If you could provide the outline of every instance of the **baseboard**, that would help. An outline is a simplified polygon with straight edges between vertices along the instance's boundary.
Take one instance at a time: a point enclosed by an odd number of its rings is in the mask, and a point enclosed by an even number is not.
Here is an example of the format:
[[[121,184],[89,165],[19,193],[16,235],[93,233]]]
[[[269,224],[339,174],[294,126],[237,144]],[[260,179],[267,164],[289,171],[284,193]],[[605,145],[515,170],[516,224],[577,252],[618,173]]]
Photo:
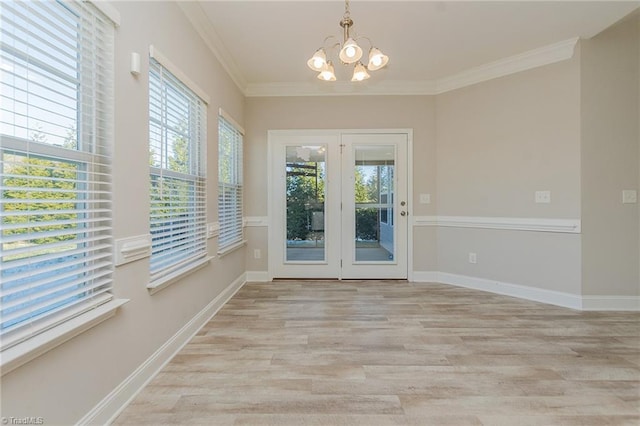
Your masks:
[[[438,271],[413,271],[412,281],[414,282],[421,283],[425,283],[430,282],[434,283],[438,282]]]
[[[640,311],[640,296],[609,296],[605,295],[589,296],[584,296],[550,290],[542,289],[510,283],[436,271],[413,271],[413,281],[419,283],[441,283],[515,297],[583,311]]]
[[[640,297],[636,296],[604,296],[601,295],[597,296],[582,296],[582,309],[588,311],[640,311]]]
[[[469,288],[535,301],[569,308],[578,310],[582,308],[581,297],[578,295],[550,290],[491,280],[455,274],[438,272],[438,282],[457,285],[462,287]]]
[[[529,300],[565,307],[578,310],[582,309],[582,296],[561,292],[537,288],[492,280],[449,273],[433,271],[419,271],[414,273],[414,280],[417,282],[432,282],[448,284],[498,294]],[[419,280],[415,277],[424,278]]]
[[[151,380],[191,339],[227,302],[246,282],[246,274],[243,274],[235,280],[204,308],[198,313],[174,335],[101,401],[77,423],[78,425],[95,424],[110,424],[133,399]]]
[[[270,281],[268,272],[266,271],[247,271],[246,274],[246,281],[249,282],[266,282]]]

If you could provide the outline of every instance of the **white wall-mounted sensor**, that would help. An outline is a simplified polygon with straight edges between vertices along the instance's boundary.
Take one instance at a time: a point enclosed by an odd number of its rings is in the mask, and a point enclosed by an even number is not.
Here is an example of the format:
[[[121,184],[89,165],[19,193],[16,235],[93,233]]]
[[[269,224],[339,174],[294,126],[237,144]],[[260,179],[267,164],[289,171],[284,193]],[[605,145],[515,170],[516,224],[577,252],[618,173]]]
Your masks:
[[[136,76],[140,74],[141,66],[140,61],[140,57],[139,53],[137,53],[133,52],[132,54],[131,52],[131,66],[130,71],[132,75]]]

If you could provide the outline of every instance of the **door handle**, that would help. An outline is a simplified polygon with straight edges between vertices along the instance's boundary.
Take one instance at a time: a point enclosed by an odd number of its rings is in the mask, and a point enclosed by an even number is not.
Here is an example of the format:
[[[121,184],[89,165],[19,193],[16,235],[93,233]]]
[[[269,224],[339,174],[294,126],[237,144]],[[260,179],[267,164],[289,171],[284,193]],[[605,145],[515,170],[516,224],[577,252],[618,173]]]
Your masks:
[[[402,216],[406,216],[407,214],[407,212],[403,211],[401,211],[400,214]]]

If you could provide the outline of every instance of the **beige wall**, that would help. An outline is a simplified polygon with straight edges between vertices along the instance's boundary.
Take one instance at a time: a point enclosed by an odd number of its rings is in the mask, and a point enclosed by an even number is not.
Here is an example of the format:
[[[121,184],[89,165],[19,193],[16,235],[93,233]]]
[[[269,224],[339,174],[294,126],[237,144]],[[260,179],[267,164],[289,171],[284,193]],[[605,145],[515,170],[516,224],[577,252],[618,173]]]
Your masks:
[[[437,233],[438,243],[438,268],[440,272],[528,287],[535,290],[566,293],[572,295],[579,295],[581,290],[580,273],[580,235],[522,231],[481,229],[451,228],[440,228]],[[477,264],[472,264],[468,262],[468,252],[477,253]]]
[[[245,271],[243,249],[215,261],[211,264],[152,296],[145,287],[148,282],[148,260],[142,260],[116,268],[114,278],[115,297],[132,299],[114,317],[2,377],[2,416],[42,416],[47,424],[73,424],[86,414],[232,282]],[[242,124],[244,98],[191,27],[175,3],[153,2],[118,2],[113,4],[121,15],[121,25],[116,31],[115,74],[116,90],[115,94],[114,223],[115,238],[147,234],[149,230],[148,183],[148,46],[152,43],[211,97],[208,113],[208,221],[217,220],[216,205],[217,195],[217,112],[220,105]],[[143,59],[142,73],[135,79],[129,72],[130,52],[139,52]],[[215,240],[210,240],[210,253],[215,254]]]
[[[640,295],[638,229],[640,225],[638,204],[622,204],[622,189],[639,189],[639,133],[638,124],[640,96],[638,92],[639,73],[640,17],[636,14],[592,39],[581,42],[582,60],[581,100],[582,114],[582,204],[583,242],[582,251],[583,295],[606,295],[635,296]]]
[[[247,98],[245,106],[246,135],[245,140],[245,216],[266,216],[268,188],[267,169],[267,130],[294,129],[358,129],[413,128],[413,175],[414,192],[413,203],[414,215],[435,215],[435,204],[417,204],[418,193],[430,193],[435,200],[436,159],[434,133],[434,98],[426,96],[341,96],[337,97],[287,97]],[[257,228],[248,228],[249,242],[247,261],[247,271],[267,271],[267,227]],[[431,270],[435,265],[435,233],[431,230],[423,233],[414,248],[414,260],[421,270]],[[257,260],[253,258],[254,249],[260,249],[263,254],[262,259]]]
[[[573,59],[515,74],[439,95],[436,101],[438,209],[438,215],[554,218],[580,218],[580,112],[579,59]],[[535,190],[551,190],[551,204],[535,204],[534,197]]]
[[[572,59],[457,90],[437,96],[436,113],[438,215],[484,217],[580,219],[580,67],[579,54]],[[580,295],[580,236],[573,234],[462,228],[439,228],[437,234],[438,268],[440,272]],[[536,204],[534,196],[536,190],[551,190],[551,204]],[[477,253],[477,264],[468,263],[469,252]]]

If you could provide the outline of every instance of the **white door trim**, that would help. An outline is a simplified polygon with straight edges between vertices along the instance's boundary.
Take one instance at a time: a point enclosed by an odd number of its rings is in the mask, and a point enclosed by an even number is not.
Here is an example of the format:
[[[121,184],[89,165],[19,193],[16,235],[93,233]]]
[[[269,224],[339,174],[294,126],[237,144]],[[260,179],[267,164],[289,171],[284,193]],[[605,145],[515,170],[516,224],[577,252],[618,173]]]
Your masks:
[[[277,228],[276,220],[282,219],[276,217],[278,212],[272,196],[274,190],[274,172],[273,167],[274,145],[283,139],[293,140],[297,137],[312,136],[336,137],[339,144],[343,135],[354,134],[407,134],[407,184],[408,204],[406,210],[409,216],[410,223],[413,216],[413,129],[407,128],[385,128],[383,129],[306,129],[284,130],[268,130],[268,156],[267,160],[268,186],[268,254],[274,253],[279,248],[273,233]],[[409,225],[407,233],[407,280],[413,280],[413,229]],[[275,278],[277,256],[268,255],[268,274],[269,280]]]

